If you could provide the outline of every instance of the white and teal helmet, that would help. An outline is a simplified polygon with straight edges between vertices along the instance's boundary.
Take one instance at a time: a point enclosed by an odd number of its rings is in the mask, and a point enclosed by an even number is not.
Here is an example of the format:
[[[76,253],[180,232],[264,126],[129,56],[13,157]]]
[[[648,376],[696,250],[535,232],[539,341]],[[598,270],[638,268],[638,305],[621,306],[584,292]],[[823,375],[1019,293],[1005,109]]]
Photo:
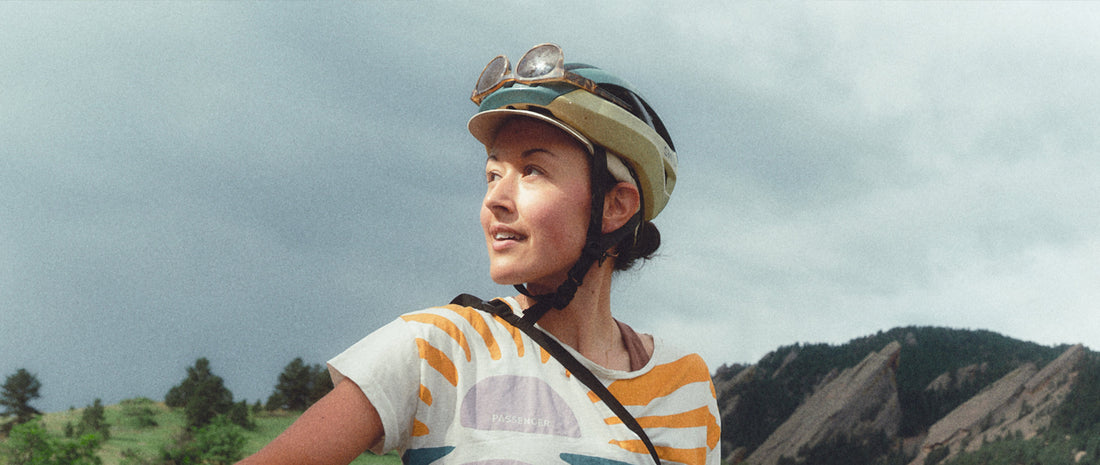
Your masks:
[[[660,118],[632,86],[624,80],[596,67],[580,64],[563,64],[560,47],[552,44],[542,44],[533,48],[522,58],[513,73],[503,55],[495,58],[483,72],[472,97],[479,105],[478,112],[468,122],[469,131],[483,144],[489,145],[504,122],[514,116],[533,117],[557,126],[578,139],[594,154],[601,147],[608,155],[608,167],[614,177],[620,181],[635,182],[641,194],[645,220],[653,220],[668,202],[676,181],[677,159],[673,144]],[[632,175],[628,177],[618,165],[620,160]]]

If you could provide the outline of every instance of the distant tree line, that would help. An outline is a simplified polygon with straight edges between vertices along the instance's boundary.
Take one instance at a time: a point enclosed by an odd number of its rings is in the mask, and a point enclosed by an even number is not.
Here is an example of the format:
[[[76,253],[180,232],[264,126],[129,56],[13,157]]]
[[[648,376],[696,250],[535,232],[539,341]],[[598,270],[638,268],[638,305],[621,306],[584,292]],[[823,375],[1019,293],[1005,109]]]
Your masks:
[[[165,404],[170,408],[182,410],[187,423],[162,449],[158,457],[144,457],[132,450],[123,451],[124,463],[128,465],[231,464],[242,458],[244,443],[243,429],[254,429],[256,425],[252,417],[266,409],[258,400],[251,408],[245,400],[236,402],[221,377],[214,374],[209,359],[199,357],[194,365],[187,368],[185,378],[165,394]],[[110,430],[100,398],[84,409],[78,422],[64,425],[64,438],[52,436],[39,417],[43,414],[30,404],[40,396],[41,384],[35,375],[24,368],[7,377],[0,391],[0,462],[6,465],[101,465],[98,450],[110,437]],[[285,367],[267,401],[266,410],[303,411],[332,390],[332,383],[325,368],[321,364],[308,365],[300,358],[296,358]],[[144,398],[126,400],[121,403],[122,417],[131,427],[143,428],[157,426],[153,400]]]

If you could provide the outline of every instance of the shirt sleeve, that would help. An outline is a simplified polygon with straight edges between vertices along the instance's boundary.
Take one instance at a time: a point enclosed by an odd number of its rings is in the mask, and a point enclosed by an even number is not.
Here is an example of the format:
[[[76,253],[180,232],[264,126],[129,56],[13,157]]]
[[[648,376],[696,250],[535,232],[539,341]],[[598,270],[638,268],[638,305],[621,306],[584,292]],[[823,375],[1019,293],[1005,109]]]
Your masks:
[[[372,452],[383,454],[402,446],[410,436],[417,403],[420,376],[418,351],[414,337],[403,320],[398,319],[382,327],[359,341],[329,361],[328,366],[334,385],[346,379],[355,382],[378,412],[383,426],[383,439],[370,447]]]

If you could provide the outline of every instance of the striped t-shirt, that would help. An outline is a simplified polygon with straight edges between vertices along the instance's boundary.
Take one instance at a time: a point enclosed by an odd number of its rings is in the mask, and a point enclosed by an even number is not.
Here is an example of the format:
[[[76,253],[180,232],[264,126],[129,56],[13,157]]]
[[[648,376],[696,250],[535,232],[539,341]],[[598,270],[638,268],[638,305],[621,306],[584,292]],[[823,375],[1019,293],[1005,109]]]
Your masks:
[[[382,441],[371,448],[377,454],[399,449],[406,464],[563,464],[575,465],[648,464],[653,462],[645,446],[600,399],[525,334],[494,315],[467,307],[452,305],[406,314],[371,334],[328,362],[335,383],[347,378],[357,383],[380,415],[385,433]],[[715,393],[706,364],[698,354],[682,352],[655,337],[653,356],[643,368],[628,372],[603,368],[569,348],[609,389],[645,429],[664,463],[719,464],[720,429]],[[503,299],[514,309],[521,308],[514,299]]]

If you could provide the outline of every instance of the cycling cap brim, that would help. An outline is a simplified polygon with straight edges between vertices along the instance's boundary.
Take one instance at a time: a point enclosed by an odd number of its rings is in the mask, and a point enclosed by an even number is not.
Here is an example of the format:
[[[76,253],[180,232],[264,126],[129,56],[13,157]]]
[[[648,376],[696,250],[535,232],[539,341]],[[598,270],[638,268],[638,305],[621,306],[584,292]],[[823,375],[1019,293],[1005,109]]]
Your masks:
[[[468,130],[477,140],[487,147],[491,145],[501,127],[509,120],[516,117],[529,117],[550,124],[562,130],[583,144],[590,155],[594,153],[594,146],[586,137],[568,125],[554,118],[534,111],[517,109],[494,109],[480,112],[471,117],[468,123]]]

